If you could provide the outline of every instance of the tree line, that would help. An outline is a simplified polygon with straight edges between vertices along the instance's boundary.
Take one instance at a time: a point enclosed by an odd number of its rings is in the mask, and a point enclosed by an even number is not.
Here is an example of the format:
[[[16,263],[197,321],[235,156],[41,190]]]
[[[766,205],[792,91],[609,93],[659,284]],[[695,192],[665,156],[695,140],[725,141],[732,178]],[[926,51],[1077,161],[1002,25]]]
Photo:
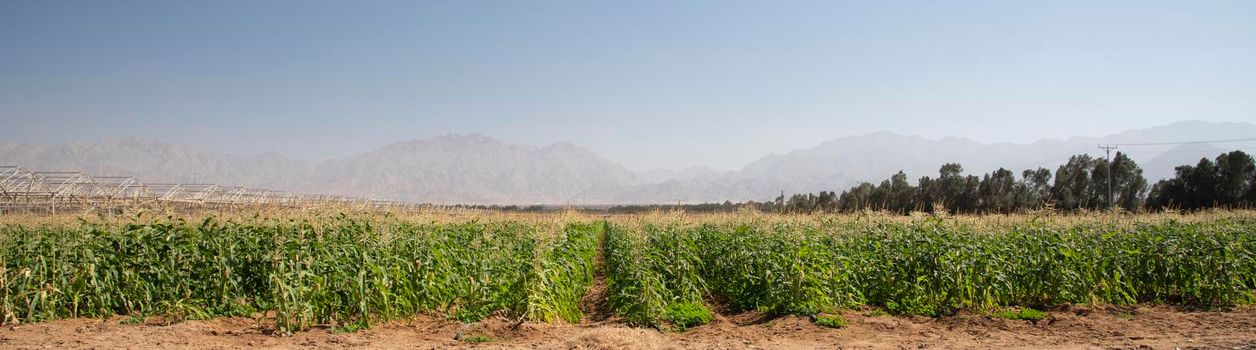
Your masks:
[[[1026,169],[1017,174],[1003,167],[982,176],[964,174],[961,164],[949,163],[941,166],[936,177],[924,176],[912,184],[902,170],[877,184],[864,182],[840,193],[828,191],[779,197],[772,201],[735,203],[729,202],[686,205],[619,206],[609,208],[613,214],[677,208],[695,212],[724,212],[749,207],[768,212],[810,213],[817,212],[854,212],[874,210],[905,214],[913,211],[979,214],[1010,213],[1050,208],[1063,211],[1119,209],[1130,211],[1191,210],[1210,208],[1256,207],[1256,163],[1250,155],[1238,150],[1219,155],[1215,160],[1203,158],[1195,165],[1176,166],[1174,177],[1149,185],[1140,167],[1124,153],[1118,151],[1111,161],[1083,154],[1073,156],[1053,172],[1046,168]]]

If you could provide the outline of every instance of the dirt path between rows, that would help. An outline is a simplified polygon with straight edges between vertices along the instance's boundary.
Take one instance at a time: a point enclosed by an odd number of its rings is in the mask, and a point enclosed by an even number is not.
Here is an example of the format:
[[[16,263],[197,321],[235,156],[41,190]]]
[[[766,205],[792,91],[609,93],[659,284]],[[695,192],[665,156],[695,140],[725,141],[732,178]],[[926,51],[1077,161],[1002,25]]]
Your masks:
[[[1035,323],[964,314],[936,319],[923,317],[867,316],[854,310],[844,314],[851,324],[841,329],[823,328],[800,316],[765,319],[753,313],[719,316],[713,323],[681,333],[664,333],[651,329],[630,328],[612,321],[566,325],[526,324],[516,327],[506,318],[492,318],[469,327],[439,318],[420,318],[412,321],[388,323],[355,333],[341,333],[326,329],[316,329],[289,336],[267,335],[255,320],[238,318],[183,322],[170,325],[123,325],[121,317],[108,320],[76,319],[17,326],[6,326],[0,329],[0,348],[9,349],[218,349],[253,348],[304,349],[378,348],[436,349],[445,348],[509,349],[895,349],[918,348],[1122,348],[1184,349],[1197,348],[1256,349],[1256,308],[1246,307],[1224,312],[1187,312],[1159,306],[1146,306],[1130,309],[1104,308],[1076,308],[1052,311],[1050,318]],[[466,335],[479,335],[488,342],[471,343],[454,339],[457,333],[471,329]]]
[[[609,299],[609,288],[606,278],[606,268],[604,262],[605,243],[607,233],[604,229],[598,237],[594,266],[594,278],[592,284],[579,305],[584,315],[581,324],[587,326],[606,322],[613,317],[613,311]]]

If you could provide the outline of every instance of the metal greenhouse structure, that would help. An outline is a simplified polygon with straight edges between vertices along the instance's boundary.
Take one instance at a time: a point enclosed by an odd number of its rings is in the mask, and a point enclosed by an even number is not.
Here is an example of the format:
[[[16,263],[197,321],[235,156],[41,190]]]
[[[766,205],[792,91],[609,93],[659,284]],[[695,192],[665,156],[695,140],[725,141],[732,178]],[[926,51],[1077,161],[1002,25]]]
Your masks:
[[[131,208],[145,208],[182,210],[281,207],[343,207],[367,209],[372,208],[418,208],[417,204],[386,201],[339,195],[294,193],[287,191],[230,186],[217,184],[147,183],[134,176],[94,176],[81,172],[64,172],[36,171],[20,166],[6,165],[0,167],[0,214],[32,213],[39,214],[51,214],[82,211],[91,209],[120,210]]]

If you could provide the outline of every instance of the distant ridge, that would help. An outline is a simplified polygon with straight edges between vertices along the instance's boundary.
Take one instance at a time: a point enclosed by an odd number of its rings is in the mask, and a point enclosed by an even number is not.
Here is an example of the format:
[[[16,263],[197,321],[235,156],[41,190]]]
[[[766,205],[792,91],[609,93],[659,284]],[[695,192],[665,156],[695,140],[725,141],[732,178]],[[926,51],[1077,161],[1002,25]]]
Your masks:
[[[325,162],[317,166],[319,183],[325,184],[332,191],[342,193],[366,193],[391,199],[446,203],[536,203],[559,204],[601,199],[579,197],[584,193],[594,193],[596,189],[637,183],[635,175],[627,169],[583,148],[563,142],[541,147],[505,144],[485,136],[474,135],[448,135],[429,139],[394,143],[370,152]]]
[[[546,146],[511,145],[479,134],[453,135],[392,143],[368,152],[314,164],[271,153],[243,156],[204,151],[191,147],[133,138],[47,145],[0,143],[0,164],[19,165],[37,169],[82,171],[102,175],[137,175],[151,182],[209,182],[417,202],[487,204],[556,204],[689,203],[772,199],[782,191],[790,193],[843,190],[862,181],[879,181],[902,169],[913,181],[923,176],[935,176],[940,164],[957,161],[970,173],[985,173],[1004,166],[1018,174],[1023,169],[1046,167],[1053,171],[1073,154],[1088,153],[1101,156],[1096,144],[1234,139],[1256,136],[1256,125],[1245,123],[1220,123],[1193,121],[1126,131],[1104,137],[1075,137],[1064,140],[1042,140],[1026,144],[1006,143],[988,144],[955,137],[933,139],[882,132],[836,138],[813,147],[764,157],[736,171],[722,172],[700,167],[677,170],[652,170],[635,173],[587,149],[563,141]],[[1175,166],[1234,149],[1256,151],[1256,143],[1123,148],[1153,181],[1172,175]]]

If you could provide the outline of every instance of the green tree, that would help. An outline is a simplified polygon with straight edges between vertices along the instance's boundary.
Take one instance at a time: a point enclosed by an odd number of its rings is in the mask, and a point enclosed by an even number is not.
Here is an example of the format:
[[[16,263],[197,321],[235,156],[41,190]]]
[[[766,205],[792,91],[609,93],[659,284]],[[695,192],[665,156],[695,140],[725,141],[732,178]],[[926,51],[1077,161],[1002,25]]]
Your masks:
[[[1140,209],[1145,195],[1148,188],[1148,183],[1141,168],[1131,159],[1123,153],[1117,152],[1112,163],[1112,183],[1113,198],[1115,205],[1128,211],[1136,211]]]
[[[938,197],[950,212],[958,212],[963,211],[969,207],[967,203],[969,199],[967,195],[967,181],[962,175],[963,169],[961,165],[954,163],[947,163],[942,166],[939,171],[938,186]]]
[[[1109,208],[1109,197],[1108,177],[1109,168],[1107,159],[1096,158],[1091,160],[1089,173],[1091,177],[1085,190],[1087,199],[1085,203],[1082,207],[1088,209],[1105,209]],[[1116,188],[1111,188],[1111,191],[1115,192]]]
[[[1256,189],[1256,160],[1239,150],[1219,155],[1214,162],[1206,158],[1201,159],[1195,166],[1185,165],[1176,168],[1176,177],[1160,181],[1152,188],[1152,192],[1148,199],[1148,207],[1158,209],[1172,208],[1189,210],[1222,206],[1227,207],[1249,205],[1256,203]]]
[[[1018,195],[1018,207],[1028,209],[1034,209],[1039,208],[1050,200],[1052,174],[1050,170],[1045,168],[1037,168],[1039,169],[1025,170],[1022,173],[1022,179],[1019,186]]]
[[[1157,182],[1152,188],[1151,192],[1148,197],[1147,206],[1158,209],[1178,208],[1179,209],[1189,209],[1189,198],[1190,194],[1187,188],[1187,182],[1190,177],[1195,171],[1195,167],[1190,165],[1183,165],[1175,168],[1175,177]]]
[[[1065,210],[1075,210],[1083,208],[1089,208],[1091,172],[1095,160],[1087,154],[1071,156],[1069,161],[1057,169],[1051,195],[1057,208]]]
[[[1216,205],[1217,174],[1216,165],[1209,159],[1203,157],[1188,175],[1186,183],[1187,196],[1186,200],[1188,209],[1208,208]]]
[[[1247,190],[1245,197],[1245,204],[1248,206],[1256,206],[1256,172],[1253,172],[1248,181]]]
[[[927,176],[925,176],[919,179],[913,195],[913,201],[915,204],[914,210],[919,210],[930,213],[935,212],[934,204],[938,202],[941,198],[939,194],[937,181]]]
[[[1215,181],[1216,187],[1215,193],[1218,204],[1224,206],[1234,206],[1246,203],[1245,197],[1250,191],[1251,182],[1256,171],[1256,163],[1251,156],[1241,151],[1237,150],[1217,156],[1216,167],[1217,173]]]
[[[1009,213],[1015,209],[1016,187],[1016,180],[1014,174],[1010,171],[1000,167],[998,170],[984,176],[980,183],[978,192],[980,211],[984,212],[999,213]]]
[[[915,190],[908,182],[906,174],[901,170],[891,177],[889,185],[890,199],[890,205],[888,209],[898,213],[908,213],[914,208],[913,197]]]
[[[869,208],[871,196],[875,187],[870,183],[864,182],[859,185],[851,188],[849,191],[843,192],[839,199],[841,211],[846,212],[855,212]]]

